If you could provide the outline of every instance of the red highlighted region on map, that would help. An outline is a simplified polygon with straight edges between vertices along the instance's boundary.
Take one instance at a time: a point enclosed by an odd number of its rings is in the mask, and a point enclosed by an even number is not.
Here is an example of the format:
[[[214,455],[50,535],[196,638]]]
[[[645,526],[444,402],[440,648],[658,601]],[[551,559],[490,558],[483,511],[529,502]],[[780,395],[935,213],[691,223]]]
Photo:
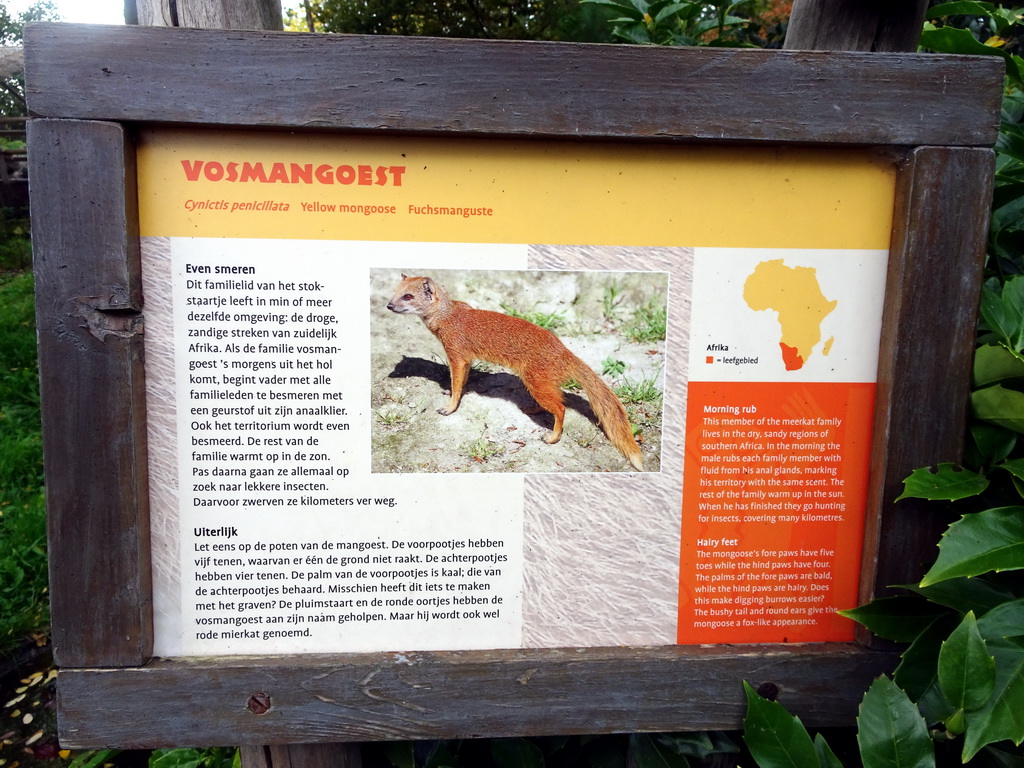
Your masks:
[[[781,331],[780,345],[786,370],[791,371],[801,369],[821,340],[821,323],[837,306],[837,300],[828,300],[823,294],[814,268],[800,266],[792,267],[785,265],[783,259],[765,260],[757,265],[744,284],[743,298],[747,305],[755,311],[772,311],[776,312]],[[833,339],[828,339],[821,353],[828,356]]]

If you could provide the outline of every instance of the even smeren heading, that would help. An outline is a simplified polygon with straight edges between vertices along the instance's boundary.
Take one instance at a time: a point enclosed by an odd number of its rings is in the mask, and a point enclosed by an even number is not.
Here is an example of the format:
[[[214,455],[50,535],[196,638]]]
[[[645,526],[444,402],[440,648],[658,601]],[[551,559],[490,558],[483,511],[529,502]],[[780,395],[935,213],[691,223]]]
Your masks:
[[[401,187],[407,166],[386,165],[344,165],[276,162],[268,164],[261,162],[227,162],[184,159],[181,163],[186,180],[190,182],[198,181],[275,184],[311,184],[372,185]]]

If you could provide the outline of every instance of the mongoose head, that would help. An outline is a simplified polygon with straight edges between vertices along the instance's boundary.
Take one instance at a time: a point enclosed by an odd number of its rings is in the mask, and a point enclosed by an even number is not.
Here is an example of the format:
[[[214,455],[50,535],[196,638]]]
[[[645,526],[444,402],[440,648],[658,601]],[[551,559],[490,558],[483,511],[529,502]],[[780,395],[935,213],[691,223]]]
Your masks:
[[[396,313],[423,315],[437,299],[437,290],[430,277],[408,277],[403,274],[402,280],[396,289],[392,298],[387,305],[388,309]]]

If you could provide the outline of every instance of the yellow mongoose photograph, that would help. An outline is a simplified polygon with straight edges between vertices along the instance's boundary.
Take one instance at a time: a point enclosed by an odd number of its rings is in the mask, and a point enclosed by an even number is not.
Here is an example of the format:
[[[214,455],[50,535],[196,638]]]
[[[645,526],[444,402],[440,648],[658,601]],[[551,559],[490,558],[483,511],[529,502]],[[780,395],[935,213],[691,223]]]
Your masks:
[[[393,282],[381,305],[398,317],[387,323],[377,310],[371,333],[375,376],[381,344],[389,348],[395,364],[373,385],[373,444],[374,472],[571,472],[644,471],[658,468],[667,278],[663,273],[557,272],[480,272],[437,270],[411,276],[384,270]],[[388,278],[376,273],[371,279],[375,286]]]

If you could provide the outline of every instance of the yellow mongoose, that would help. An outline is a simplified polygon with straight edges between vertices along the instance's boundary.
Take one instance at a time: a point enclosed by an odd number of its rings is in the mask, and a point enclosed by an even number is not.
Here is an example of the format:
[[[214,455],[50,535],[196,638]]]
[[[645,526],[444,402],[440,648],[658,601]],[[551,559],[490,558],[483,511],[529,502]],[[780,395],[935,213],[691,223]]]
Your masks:
[[[571,379],[581,384],[601,425],[612,444],[621,451],[635,469],[642,471],[642,452],[633,437],[629,421],[622,403],[597,374],[565,347],[553,333],[525,320],[497,312],[474,309],[464,302],[451,299],[443,289],[429,277],[408,277],[402,274],[402,280],[387,307],[395,313],[419,315],[430,331],[441,341],[447,357],[451,376],[451,397],[447,406],[437,410],[441,415],[449,415],[457,410],[473,359],[478,359],[504,366],[517,374],[540,407],[554,415],[554,429],[542,439],[550,445],[561,438],[565,411],[561,386]]]

